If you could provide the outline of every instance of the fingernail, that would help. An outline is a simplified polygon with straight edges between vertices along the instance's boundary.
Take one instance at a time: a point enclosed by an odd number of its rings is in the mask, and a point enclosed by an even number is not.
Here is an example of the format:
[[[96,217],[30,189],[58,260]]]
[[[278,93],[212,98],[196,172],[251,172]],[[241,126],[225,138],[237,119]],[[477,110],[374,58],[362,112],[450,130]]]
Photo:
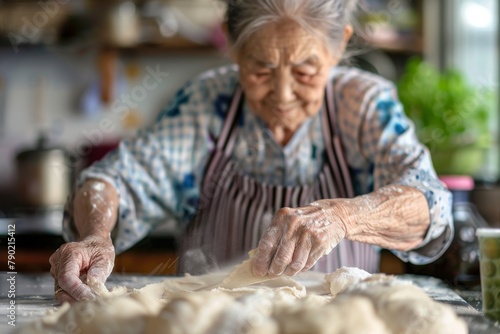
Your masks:
[[[98,296],[94,295],[91,297],[85,296],[80,299],[80,301],[92,301],[97,299],[97,297]]]
[[[253,272],[255,276],[259,276],[260,277],[265,275],[265,273],[263,271],[259,270],[253,270]]]
[[[269,272],[270,275],[273,276],[279,276],[284,272],[277,273],[272,269],[270,269]]]

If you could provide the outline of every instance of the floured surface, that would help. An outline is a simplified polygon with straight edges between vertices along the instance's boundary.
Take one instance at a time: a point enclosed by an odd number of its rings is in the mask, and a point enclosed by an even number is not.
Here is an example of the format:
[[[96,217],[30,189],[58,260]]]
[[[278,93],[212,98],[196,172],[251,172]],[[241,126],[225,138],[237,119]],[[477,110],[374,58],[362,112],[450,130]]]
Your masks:
[[[286,277],[245,284],[253,278],[243,277],[249,273],[237,267],[228,275],[224,273],[200,276],[188,276],[148,285],[139,289],[116,289],[107,294],[97,282],[92,288],[95,293],[104,296],[97,300],[80,302],[70,306],[65,304],[54,313],[21,328],[20,333],[62,333],[69,332],[92,333],[274,333],[354,333],[386,334],[441,333],[460,334],[468,332],[465,323],[457,317],[450,307],[434,302],[419,288],[383,275],[365,275],[356,268],[342,268],[340,272],[345,281],[354,283],[343,284],[343,290],[334,298],[329,291],[336,282],[335,275],[322,275],[325,279],[324,283],[309,291],[292,278]],[[233,288],[236,279],[246,283]],[[315,278],[321,274],[310,275]],[[359,280],[360,275],[367,277]]]

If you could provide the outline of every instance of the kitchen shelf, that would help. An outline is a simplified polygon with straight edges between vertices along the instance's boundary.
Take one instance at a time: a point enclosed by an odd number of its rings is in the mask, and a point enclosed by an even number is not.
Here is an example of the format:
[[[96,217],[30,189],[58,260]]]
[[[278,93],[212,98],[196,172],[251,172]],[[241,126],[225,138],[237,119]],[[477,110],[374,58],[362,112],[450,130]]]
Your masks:
[[[213,45],[203,45],[186,42],[178,42],[172,43],[168,42],[166,43],[142,43],[137,45],[127,46],[110,45],[94,43],[87,46],[98,48],[102,50],[111,51],[126,54],[147,54],[184,53],[215,53],[219,52]],[[16,46],[19,50],[51,50],[60,51],[69,50],[79,45],[48,44],[40,43],[30,44],[32,43],[23,43]],[[0,37],[0,50],[6,50],[10,49],[14,50],[8,39]]]
[[[112,51],[122,55],[145,55],[178,54],[183,54],[187,53],[191,54],[196,53],[215,53],[220,52],[212,46],[206,45],[181,45],[175,46],[167,44],[138,44],[140,45],[128,46],[121,46],[103,45],[100,50],[107,51]]]

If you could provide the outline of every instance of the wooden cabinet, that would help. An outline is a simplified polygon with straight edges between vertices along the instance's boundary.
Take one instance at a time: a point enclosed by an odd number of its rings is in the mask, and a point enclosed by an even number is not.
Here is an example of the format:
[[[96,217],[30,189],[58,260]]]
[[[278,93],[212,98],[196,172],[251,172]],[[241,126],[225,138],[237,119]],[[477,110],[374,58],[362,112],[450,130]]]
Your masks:
[[[129,274],[134,273],[152,275],[175,275],[177,271],[178,258],[175,252],[170,251],[166,252],[156,251],[129,251],[117,256],[115,262],[114,273]]]
[[[176,275],[177,263],[178,258],[174,252],[145,252],[129,251],[117,256],[115,260],[114,273],[127,274],[167,275]],[[16,258],[15,262],[16,268],[15,272],[29,273],[48,272],[50,269],[49,257],[53,254],[54,250],[26,250],[16,252]],[[9,271],[7,264],[6,255],[0,261],[0,271]]]
[[[380,272],[383,273],[393,275],[405,274],[406,270],[405,263],[388,250],[381,250],[380,267]]]
[[[175,275],[177,268],[177,255],[173,252],[159,252],[129,251],[117,256],[115,260],[114,273],[127,274],[167,275]],[[47,250],[20,250],[16,252],[15,261],[15,271],[21,273],[33,273],[46,272],[50,271],[50,266],[49,259],[55,250]],[[0,271],[10,271],[7,265],[7,257],[3,256],[0,260]]]

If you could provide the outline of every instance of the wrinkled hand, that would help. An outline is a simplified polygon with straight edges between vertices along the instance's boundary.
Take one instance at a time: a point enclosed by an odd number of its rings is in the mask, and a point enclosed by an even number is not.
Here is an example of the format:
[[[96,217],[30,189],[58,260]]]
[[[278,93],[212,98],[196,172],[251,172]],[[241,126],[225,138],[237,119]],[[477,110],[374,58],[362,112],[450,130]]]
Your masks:
[[[90,300],[95,299],[95,296],[87,285],[82,281],[82,277],[86,276],[87,280],[96,280],[104,283],[110,274],[114,265],[115,251],[110,237],[89,236],[78,242],[67,243],[63,245],[50,257],[49,261],[51,265],[51,274],[54,278],[55,282],[55,296],[59,302],[73,302],[81,300]]]
[[[285,274],[291,276],[310,269],[321,257],[327,254],[346,236],[347,230],[342,218],[342,205],[332,205],[332,200],[324,200],[312,203],[307,206],[298,208],[283,208],[277,211],[270,226],[261,239],[253,263],[254,275],[263,276],[267,274],[274,276]]]

